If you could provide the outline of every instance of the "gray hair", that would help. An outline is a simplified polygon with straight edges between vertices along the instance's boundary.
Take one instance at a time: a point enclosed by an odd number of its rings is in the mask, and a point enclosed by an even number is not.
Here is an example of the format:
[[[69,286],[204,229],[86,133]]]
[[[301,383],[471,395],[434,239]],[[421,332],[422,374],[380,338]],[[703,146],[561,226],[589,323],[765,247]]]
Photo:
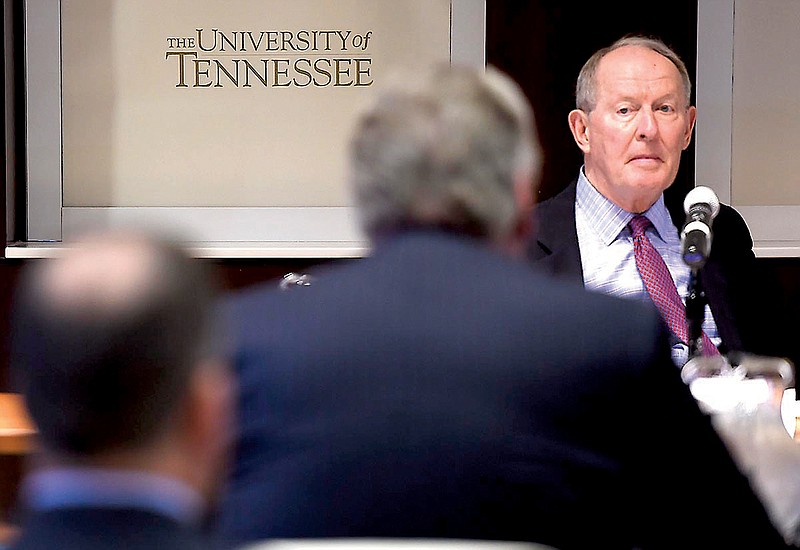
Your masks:
[[[490,67],[486,71],[446,65],[411,75],[384,90],[358,122],[350,150],[350,177],[363,228],[369,237],[374,239],[405,226],[438,226],[473,235],[493,239],[507,235],[514,222],[516,207],[513,185],[518,176],[532,177],[538,174],[540,162],[539,145],[533,134],[533,114],[524,94],[510,78]]]
[[[678,55],[661,40],[644,36],[635,35],[621,38],[608,47],[600,49],[591,56],[584,65],[579,74],[576,87],[576,107],[588,113],[596,107],[596,72],[602,58],[613,51],[626,46],[635,46],[647,48],[663,56],[673,63],[679,72],[683,83],[686,104],[687,108],[690,104],[691,92],[691,80],[685,65]]]

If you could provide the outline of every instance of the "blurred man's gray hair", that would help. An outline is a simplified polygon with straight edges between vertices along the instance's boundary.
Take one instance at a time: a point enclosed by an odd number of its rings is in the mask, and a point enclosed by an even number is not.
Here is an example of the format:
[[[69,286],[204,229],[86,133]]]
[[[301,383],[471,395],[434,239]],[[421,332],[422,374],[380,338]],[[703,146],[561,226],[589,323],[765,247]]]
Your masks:
[[[389,83],[358,122],[351,146],[350,177],[363,228],[373,240],[406,226],[438,226],[481,237],[501,238],[512,230],[515,217],[514,182],[523,177],[536,182],[541,162],[538,142],[535,137],[532,111],[522,91],[511,79],[493,68],[481,70],[445,65],[409,75],[403,80]]]
[[[601,60],[608,54],[617,49],[628,46],[635,46],[649,49],[665,57],[674,64],[680,74],[683,85],[686,109],[690,106],[691,96],[691,80],[687,68],[677,53],[659,39],[638,35],[630,35],[619,39],[609,46],[601,49],[594,53],[583,66],[578,77],[576,87],[576,107],[584,112],[589,113],[595,108],[597,100],[596,79],[596,73]]]

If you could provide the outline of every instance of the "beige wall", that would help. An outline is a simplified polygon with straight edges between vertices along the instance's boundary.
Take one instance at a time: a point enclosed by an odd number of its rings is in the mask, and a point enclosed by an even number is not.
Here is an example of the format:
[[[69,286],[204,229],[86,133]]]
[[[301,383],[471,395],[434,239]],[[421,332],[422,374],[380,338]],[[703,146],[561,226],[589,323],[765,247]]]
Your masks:
[[[63,58],[63,206],[348,206],[343,152],[355,114],[395,66],[415,66],[450,59],[450,0],[225,0],[62,0]],[[312,49],[313,31],[352,31],[344,46],[338,34],[317,33],[317,50]],[[245,86],[245,59],[268,81],[266,87],[249,71],[249,87]],[[217,69],[218,64],[233,74],[239,66],[238,86]],[[213,29],[236,41],[235,52]],[[339,86],[335,85],[335,59],[340,60]],[[317,83],[292,67],[296,64],[315,78]],[[199,49],[197,29],[203,29],[201,45],[210,52]],[[180,42],[169,38],[195,38],[195,44]],[[312,70],[316,61],[330,76]],[[363,38],[360,50],[353,41],[357,34]],[[185,71],[182,78],[179,69],[181,59]]]
[[[736,0],[735,7],[733,46],[733,92],[731,162],[731,202],[735,205],[762,206],[785,205],[800,205],[800,151],[798,147],[800,132],[800,12],[800,2],[796,0]]]

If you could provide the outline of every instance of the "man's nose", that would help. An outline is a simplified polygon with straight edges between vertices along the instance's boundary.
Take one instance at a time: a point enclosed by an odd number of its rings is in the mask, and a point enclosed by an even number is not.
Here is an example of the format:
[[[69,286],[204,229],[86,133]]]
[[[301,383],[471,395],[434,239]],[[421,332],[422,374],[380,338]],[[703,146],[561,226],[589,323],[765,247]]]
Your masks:
[[[637,121],[637,139],[644,140],[651,140],[658,134],[658,124],[654,112],[650,109],[641,109],[638,114]]]

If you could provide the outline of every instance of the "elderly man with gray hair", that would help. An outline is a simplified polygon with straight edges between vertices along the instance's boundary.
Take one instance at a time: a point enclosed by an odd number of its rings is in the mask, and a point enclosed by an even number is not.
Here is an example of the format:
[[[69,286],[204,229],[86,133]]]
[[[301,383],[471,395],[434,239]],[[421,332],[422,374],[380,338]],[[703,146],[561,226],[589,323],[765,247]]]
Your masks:
[[[350,150],[351,181],[363,227],[374,245],[370,257],[316,271],[315,283],[298,292],[282,292],[274,285],[249,289],[227,303],[234,326],[235,365],[240,384],[240,430],[234,467],[222,501],[219,530],[222,541],[232,546],[268,539],[341,537],[471,539],[537,542],[561,548],[601,548],[782,547],[782,541],[670,361],[666,332],[653,308],[597,294],[539,275],[522,256],[531,227],[532,199],[541,162],[530,107],[516,84],[499,72],[446,66],[416,73],[385,88],[357,122]]]
[[[583,65],[576,82],[576,108],[569,113],[567,123],[584,158],[576,179],[555,196],[537,205],[535,217],[539,225],[528,252],[540,269],[597,292],[656,303],[670,329],[673,361],[681,367],[691,355],[693,338],[687,322],[686,308],[701,333],[703,354],[743,352],[783,356],[785,330],[774,289],[777,284],[756,264],[751,234],[741,215],[732,207],[720,203],[708,188],[703,201],[716,203],[718,212],[713,219],[714,240],[706,259],[690,267],[685,260],[680,232],[687,219],[683,200],[668,205],[663,194],[674,183],[683,153],[691,142],[697,111],[691,103],[691,80],[685,64],[673,50],[657,38],[636,35],[626,36],[595,52]],[[690,294],[704,298],[694,300],[695,311],[684,304]],[[692,281],[692,269],[697,270],[696,286]]]

